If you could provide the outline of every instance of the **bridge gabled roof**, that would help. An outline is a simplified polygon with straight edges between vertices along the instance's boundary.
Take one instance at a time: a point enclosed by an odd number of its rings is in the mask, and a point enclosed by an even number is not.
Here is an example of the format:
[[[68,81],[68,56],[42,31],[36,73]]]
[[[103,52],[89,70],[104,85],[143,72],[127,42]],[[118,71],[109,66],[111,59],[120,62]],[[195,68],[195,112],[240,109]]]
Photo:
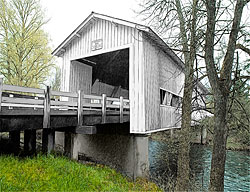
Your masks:
[[[69,43],[70,43],[77,35],[79,38],[81,30],[88,25],[91,20],[96,18],[106,20],[111,22],[114,23],[134,28],[140,31],[143,31],[145,35],[155,43],[157,47],[158,47],[170,57],[174,60],[177,65],[183,70],[184,70],[184,64],[182,61],[173,51],[151,28],[145,25],[140,24],[133,22],[121,19],[106,15],[94,12],[91,12],[91,13],[74,31],[56,48],[52,53],[52,55],[59,56],[60,56],[62,52],[64,52]],[[200,82],[199,85],[202,89],[205,92],[209,92],[208,91]]]
[[[75,29],[52,53],[52,54],[58,56],[60,55],[60,50],[65,48],[71,41],[75,36],[79,36],[79,32],[85,27],[86,27],[91,20],[95,18],[97,18],[109,21],[113,23],[115,23],[130,27],[140,29],[144,31],[148,30],[148,27],[140,24],[113,17],[102,14],[91,12],[91,14]]]
[[[93,12],[73,31],[53,52],[51,53],[56,56],[60,56],[62,52],[67,46],[75,37],[80,35],[79,33],[84,27],[88,25],[88,24],[92,19],[97,18],[105,20],[122,25],[126,26],[131,27],[144,32],[150,39],[154,41],[156,45],[171,57],[179,66],[179,67],[183,68],[184,66],[183,62],[180,59],[169,47],[150,27],[144,25],[129,21],[121,19],[106,15],[98,13]]]

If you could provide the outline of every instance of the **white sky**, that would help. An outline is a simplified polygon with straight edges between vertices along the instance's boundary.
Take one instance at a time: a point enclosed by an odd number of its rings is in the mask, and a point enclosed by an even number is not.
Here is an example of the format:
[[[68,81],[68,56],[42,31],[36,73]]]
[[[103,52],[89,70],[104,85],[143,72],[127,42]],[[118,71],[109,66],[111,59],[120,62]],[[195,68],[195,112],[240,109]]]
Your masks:
[[[93,11],[99,13],[105,14],[111,16],[127,20],[142,23],[139,19],[140,18],[136,18],[137,14],[133,11],[138,10],[139,0],[40,0],[42,7],[45,11],[46,17],[51,20],[44,26],[45,31],[49,33],[51,40],[51,45],[53,49],[57,47],[81,22]]]

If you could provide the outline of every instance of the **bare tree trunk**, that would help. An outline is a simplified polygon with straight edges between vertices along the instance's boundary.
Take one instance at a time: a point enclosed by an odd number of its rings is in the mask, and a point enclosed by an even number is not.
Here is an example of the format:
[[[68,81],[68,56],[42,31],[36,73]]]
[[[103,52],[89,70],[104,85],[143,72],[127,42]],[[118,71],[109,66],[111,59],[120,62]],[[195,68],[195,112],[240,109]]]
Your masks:
[[[187,78],[185,78],[184,93],[185,97],[183,97],[182,110],[182,123],[179,137],[178,158],[177,180],[176,189],[178,191],[183,191],[188,190],[189,186],[189,175],[190,171],[189,164],[190,141],[190,134],[191,116],[192,106],[191,108],[192,96],[192,87],[193,89],[192,80],[190,84],[191,77]]]
[[[179,191],[189,190],[189,181],[190,173],[189,162],[190,140],[191,121],[192,105],[193,81],[194,69],[193,71],[194,66],[194,62],[196,53],[196,36],[195,32],[196,28],[197,8],[197,4],[198,0],[193,0],[192,11],[191,37],[189,54],[185,52],[188,48],[187,40],[184,27],[185,25],[181,22],[185,20],[184,19],[181,13],[181,6],[179,0],[176,0],[177,11],[179,16],[180,24],[181,34],[184,38],[183,39],[183,45],[185,60],[185,78],[184,91],[182,107],[182,118],[181,133],[179,138],[178,161],[177,179],[176,190]]]
[[[209,190],[212,191],[224,191],[224,175],[226,156],[227,127],[228,99],[231,86],[231,77],[234,55],[239,28],[243,9],[246,4],[250,0],[237,0],[234,15],[232,28],[230,33],[229,40],[227,47],[227,51],[223,61],[223,64],[220,72],[220,76],[217,75],[216,67],[214,61],[214,39],[215,33],[216,15],[215,17],[216,9],[216,1],[212,0],[206,0],[207,18],[207,29],[206,34],[205,55],[205,59],[208,77],[213,91],[215,108],[214,115],[215,118],[214,129],[213,148]]]
[[[221,94],[215,94],[214,97],[215,109],[214,113],[215,115],[214,132],[213,143],[212,160],[211,167],[210,182],[210,186],[209,190],[212,191],[224,191],[224,173],[225,169],[226,153],[227,130],[227,110],[228,112],[227,106],[228,96],[224,95],[220,93]]]

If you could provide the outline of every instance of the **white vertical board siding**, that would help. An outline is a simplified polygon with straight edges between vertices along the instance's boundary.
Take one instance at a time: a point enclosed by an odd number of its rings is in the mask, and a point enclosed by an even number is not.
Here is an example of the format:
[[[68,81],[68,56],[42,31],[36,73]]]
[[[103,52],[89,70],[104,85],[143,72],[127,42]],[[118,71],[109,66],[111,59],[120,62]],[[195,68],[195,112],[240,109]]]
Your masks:
[[[175,107],[167,106],[160,106],[160,110],[161,124],[161,128],[169,128],[180,127],[181,123],[181,116],[178,112],[178,111]]]
[[[91,93],[92,79],[92,67],[76,61],[71,61],[70,81],[70,89],[68,89],[72,92],[76,92],[79,90],[85,91],[84,92],[85,94],[89,94]],[[82,83],[79,83],[80,82]]]
[[[177,95],[182,96],[183,96],[183,91],[184,81],[185,77],[183,72],[171,58],[166,54],[161,54],[160,56],[160,60],[159,64],[160,68],[160,87]],[[167,128],[180,127],[181,125],[181,117],[179,111],[176,107],[166,106],[161,106],[160,108],[161,128]]]
[[[161,55],[160,53],[160,87],[170,91],[178,95],[183,95],[184,78],[185,78],[184,74],[182,71],[174,62],[168,55],[162,53]]]
[[[183,95],[184,74],[174,61],[170,58],[168,54],[164,52],[152,42],[145,38],[144,41],[144,71],[145,73],[144,77],[145,109],[145,130],[150,132],[159,129],[171,127],[178,127],[180,120],[179,115],[175,107],[165,106],[160,108],[160,88],[163,88],[177,95]]]
[[[143,41],[142,32],[138,31],[135,28],[133,33],[131,37],[135,39],[134,45],[130,52],[129,79],[129,85],[130,113],[130,132],[133,133],[145,133],[146,129],[145,122],[145,94],[144,92],[145,88],[144,84],[145,84],[145,76],[144,49],[144,45]]]
[[[158,49],[150,42],[145,38],[144,41],[144,50],[143,54],[144,60],[144,86],[145,108],[145,131],[155,130],[156,129],[160,128],[160,101],[159,80],[159,55],[160,53]]]
[[[62,91],[69,91],[69,85],[70,69],[70,44],[66,49],[65,53],[64,53],[63,57],[62,70],[63,68],[62,77]]]
[[[75,36],[73,40],[68,44],[62,56],[63,57],[62,70],[62,85],[61,87],[62,91],[69,91],[69,87],[70,81],[69,82],[70,70],[70,61],[76,59],[81,58],[89,54],[93,54],[96,52],[91,50],[91,45],[92,41],[100,39],[104,40],[103,41],[103,51],[121,46],[134,43],[136,41],[135,37],[136,29],[118,24],[108,21],[96,18],[93,18],[79,33],[80,37]]]

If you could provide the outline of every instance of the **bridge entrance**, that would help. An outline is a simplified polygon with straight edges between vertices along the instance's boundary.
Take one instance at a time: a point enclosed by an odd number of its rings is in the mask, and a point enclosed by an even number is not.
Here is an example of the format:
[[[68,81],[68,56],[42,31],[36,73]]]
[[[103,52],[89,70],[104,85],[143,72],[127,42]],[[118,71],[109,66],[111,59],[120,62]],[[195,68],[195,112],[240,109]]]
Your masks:
[[[89,56],[83,58],[77,59],[71,62],[70,87],[70,91],[75,91],[81,89],[85,92],[89,94],[96,95],[100,95],[105,94],[109,97],[118,97],[122,96],[124,98],[129,99],[129,48],[125,48],[127,49],[122,49],[110,52]]]

